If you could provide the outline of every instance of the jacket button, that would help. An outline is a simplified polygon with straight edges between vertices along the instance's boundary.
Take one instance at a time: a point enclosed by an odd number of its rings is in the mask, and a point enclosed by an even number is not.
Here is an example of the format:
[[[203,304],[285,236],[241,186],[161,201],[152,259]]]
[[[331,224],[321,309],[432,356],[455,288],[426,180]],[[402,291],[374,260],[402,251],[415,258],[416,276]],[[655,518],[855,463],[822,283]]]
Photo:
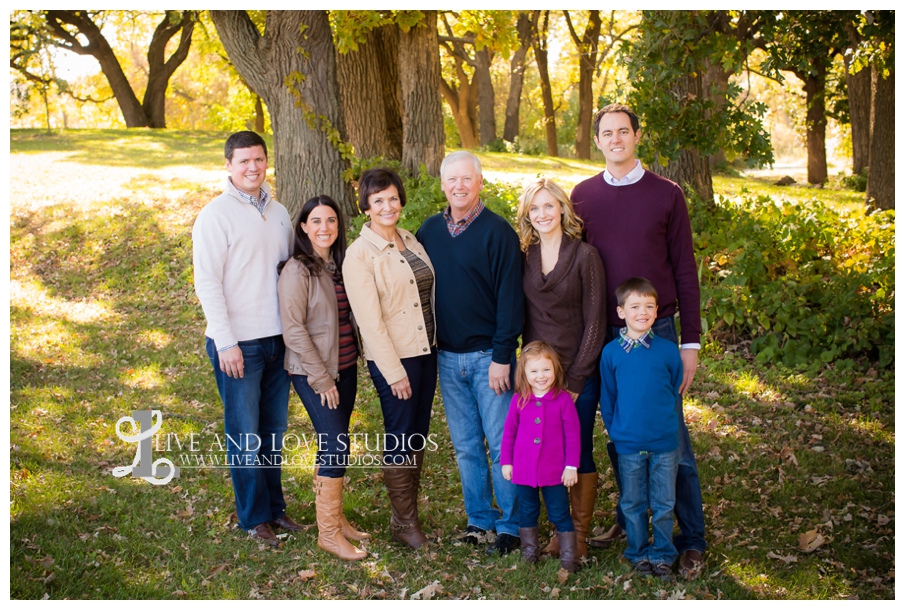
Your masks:
[[[389,246],[391,248],[393,248],[395,245],[396,244],[390,243]]]
[[[414,280],[410,279],[410,284],[413,284],[414,282]]]
[[[536,401],[535,405],[539,407],[543,405],[542,404],[541,401]]]
[[[418,329],[419,330],[423,330],[423,326],[420,326],[419,324]]]
[[[419,307],[419,303],[415,303],[414,306],[414,307],[418,308],[416,307]]]
[[[541,419],[540,417],[536,417],[534,421],[535,424],[541,424]]]
[[[534,440],[534,444],[539,445],[541,443],[541,439],[539,438],[535,438]]]
[[[427,352],[428,350],[428,348],[423,348],[423,352]]]

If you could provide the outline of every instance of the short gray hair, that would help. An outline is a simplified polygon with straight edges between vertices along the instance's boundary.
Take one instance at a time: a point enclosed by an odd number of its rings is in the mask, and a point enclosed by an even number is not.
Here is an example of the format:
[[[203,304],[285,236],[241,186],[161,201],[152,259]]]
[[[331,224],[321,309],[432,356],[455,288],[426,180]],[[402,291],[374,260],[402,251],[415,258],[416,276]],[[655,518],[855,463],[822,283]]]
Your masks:
[[[477,156],[467,151],[462,150],[451,153],[445,157],[440,166],[440,177],[442,178],[448,165],[466,159],[471,160],[478,176],[482,175],[482,170],[481,163]]]

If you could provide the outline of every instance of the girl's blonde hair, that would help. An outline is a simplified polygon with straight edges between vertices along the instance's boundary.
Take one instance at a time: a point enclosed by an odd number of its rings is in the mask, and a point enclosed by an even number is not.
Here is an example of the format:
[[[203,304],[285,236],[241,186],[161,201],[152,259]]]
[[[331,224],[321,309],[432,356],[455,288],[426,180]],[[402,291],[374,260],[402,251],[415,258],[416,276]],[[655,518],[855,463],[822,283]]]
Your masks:
[[[543,341],[534,341],[523,347],[521,351],[516,370],[515,379],[515,390],[519,396],[518,405],[519,409],[523,409],[532,395],[525,370],[529,359],[546,358],[553,362],[554,380],[552,385],[554,396],[565,389],[565,374],[558,355],[554,349],[547,343]]]
[[[565,234],[574,239],[581,240],[583,223],[575,213],[569,197],[561,187],[549,178],[537,178],[526,184],[520,197],[517,212],[517,230],[519,234],[521,250],[526,251],[531,244],[539,243],[539,237],[528,217],[529,208],[531,203],[540,190],[545,190],[553,196],[562,206],[562,229]]]

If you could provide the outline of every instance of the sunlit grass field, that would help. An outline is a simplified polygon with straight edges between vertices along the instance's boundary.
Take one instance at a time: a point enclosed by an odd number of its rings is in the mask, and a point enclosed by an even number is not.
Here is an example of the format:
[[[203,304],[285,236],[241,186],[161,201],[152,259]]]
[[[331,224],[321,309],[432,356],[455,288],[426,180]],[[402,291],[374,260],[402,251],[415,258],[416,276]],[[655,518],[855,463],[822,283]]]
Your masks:
[[[279,551],[258,546],[236,527],[228,470],[183,467],[180,478],[162,486],[110,475],[113,468],[133,463],[136,447],[117,438],[116,421],[137,409],[159,409],[163,414],[162,434],[211,436],[222,433],[222,410],[203,345],[203,316],[192,286],[190,230],[198,211],[223,188],[222,134],[138,131],[11,132],[10,287],[10,594],[12,598],[273,599],[480,599],[892,599],[894,595],[894,373],[863,361],[846,373],[830,367],[810,371],[755,365],[742,346],[707,344],[685,409],[702,479],[709,549],[702,578],[668,585],[635,576],[618,549],[593,550],[590,562],[576,575],[562,576],[554,559],[527,568],[517,553],[497,559],[453,539],[466,526],[458,474],[438,394],[431,427],[438,449],[427,456],[420,501],[422,520],[435,545],[415,553],[392,542],[388,531],[389,507],[379,469],[350,469],[345,499],[348,518],[373,535],[367,560],[348,565],[317,549],[311,470],[304,465],[283,470],[289,514],[312,528],[287,538]],[[490,153],[481,155],[487,178],[516,184],[541,172],[569,186],[603,169],[600,163]],[[840,206],[860,205],[862,194],[841,190],[773,186],[770,180],[716,177],[716,192],[730,198],[746,191],[806,200],[816,196]],[[601,484],[593,526],[609,527],[617,492],[604,450],[606,436],[601,423],[594,443]],[[379,405],[368,376],[361,372],[353,432],[376,434],[383,431]],[[297,397],[291,396],[289,432],[299,437],[315,432]],[[304,463],[311,453],[301,445],[290,451]]]

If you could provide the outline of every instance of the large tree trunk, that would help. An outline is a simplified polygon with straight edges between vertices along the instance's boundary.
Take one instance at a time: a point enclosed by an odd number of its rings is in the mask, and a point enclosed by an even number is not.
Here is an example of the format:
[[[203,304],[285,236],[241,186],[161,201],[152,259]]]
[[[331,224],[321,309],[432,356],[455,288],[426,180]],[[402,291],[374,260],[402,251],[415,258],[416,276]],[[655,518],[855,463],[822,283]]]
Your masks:
[[[576,156],[580,159],[590,159],[592,122],[594,103],[592,92],[593,74],[596,67],[600,35],[602,24],[599,10],[591,10],[584,33],[579,37],[572,25],[568,11],[564,11],[569,30],[579,54],[579,106],[576,133]]]
[[[534,25],[529,12],[521,11],[518,14],[516,27],[521,45],[513,54],[510,60],[510,85],[506,108],[503,139],[514,143],[519,134],[519,115],[521,95],[524,81],[525,61],[533,36]]]
[[[493,54],[488,46],[475,51],[475,62],[474,81],[477,85],[477,98],[479,109],[479,129],[481,146],[485,146],[497,140],[495,116],[495,98],[490,71]]]
[[[429,174],[437,176],[445,152],[444,147],[445,138],[440,91],[441,74],[438,48],[437,11],[424,11],[424,18],[422,22],[408,31],[399,33],[399,67],[403,113],[403,152],[402,165],[415,175],[419,174],[419,167],[423,164]]]
[[[730,72],[724,69],[722,63],[718,62],[713,62],[705,58],[705,64],[707,68],[703,75],[703,88],[705,95],[714,103],[713,112],[718,113],[722,112],[728,102],[727,95]],[[726,155],[724,150],[719,150],[714,154],[709,156],[709,163],[711,168],[721,165],[725,165],[727,161]]]
[[[539,18],[535,20],[537,28],[533,41],[533,45],[536,63],[538,68],[541,86],[544,111],[544,118],[547,149],[547,156],[559,157],[556,127],[555,112],[552,95],[552,89],[549,76],[547,46],[547,32],[549,17],[549,11],[544,11],[542,25]]]
[[[272,119],[277,196],[292,214],[310,197],[321,194],[332,196],[350,217],[355,214],[354,190],[341,176],[348,165],[337,147],[340,142],[330,140],[327,133],[343,136],[345,129],[337,84],[333,41],[326,11],[269,11],[266,18],[265,35],[261,35],[245,11],[211,11],[211,15],[224,48],[241,76],[267,104]]]
[[[80,55],[91,55],[98,61],[129,128],[142,127],[165,128],[165,95],[170,77],[188,56],[196,15],[191,11],[183,11],[178,21],[178,11],[167,11],[154,33],[148,49],[148,80],[143,103],[139,101],[112,49],[99,28],[92,20],[88,11],[66,11],[54,10],[45,12],[48,27],[56,39],[53,44]],[[177,47],[167,60],[165,57],[167,44],[181,30],[181,37]],[[63,27],[63,23],[77,30],[75,34]]]
[[[441,92],[451,109],[461,143],[462,148],[470,149],[477,148],[480,144],[477,126],[477,118],[475,112],[477,104],[477,87],[470,82],[463,68],[461,59],[457,56],[452,57],[456,70],[458,81],[458,87],[448,83],[441,77]]]
[[[807,106],[806,119],[807,123],[808,183],[813,184],[824,184],[827,179],[827,167],[825,138],[826,132],[825,92],[826,68],[822,62],[816,62],[814,66],[816,74],[796,73],[803,80]]]
[[[375,47],[374,51],[378,69],[378,77],[381,87],[386,127],[386,149],[384,153],[388,159],[401,160],[403,147],[403,133],[402,100],[398,68],[399,56],[399,50],[398,46],[399,34],[398,26],[394,24],[388,24],[373,30]]]
[[[387,148],[387,136],[386,113],[384,107],[384,96],[374,92],[381,92],[380,71],[375,65],[379,61],[376,49],[376,33],[371,29],[366,35],[366,41],[356,50],[337,54],[337,73],[345,121],[348,131],[348,137],[358,158],[369,158],[385,154]]]
[[[849,74],[850,60],[849,54],[843,56],[845,67],[851,130],[852,150],[852,174],[860,174],[869,163],[870,153],[871,95],[871,70],[868,66],[853,74]]]
[[[871,141],[867,193],[867,206],[882,209],[895,209],[894,191],[895,187],[895,103],[894,69],[890,67],[888,76],[884,79],[880,70],[874,65],[871,70],[872,79]]]

